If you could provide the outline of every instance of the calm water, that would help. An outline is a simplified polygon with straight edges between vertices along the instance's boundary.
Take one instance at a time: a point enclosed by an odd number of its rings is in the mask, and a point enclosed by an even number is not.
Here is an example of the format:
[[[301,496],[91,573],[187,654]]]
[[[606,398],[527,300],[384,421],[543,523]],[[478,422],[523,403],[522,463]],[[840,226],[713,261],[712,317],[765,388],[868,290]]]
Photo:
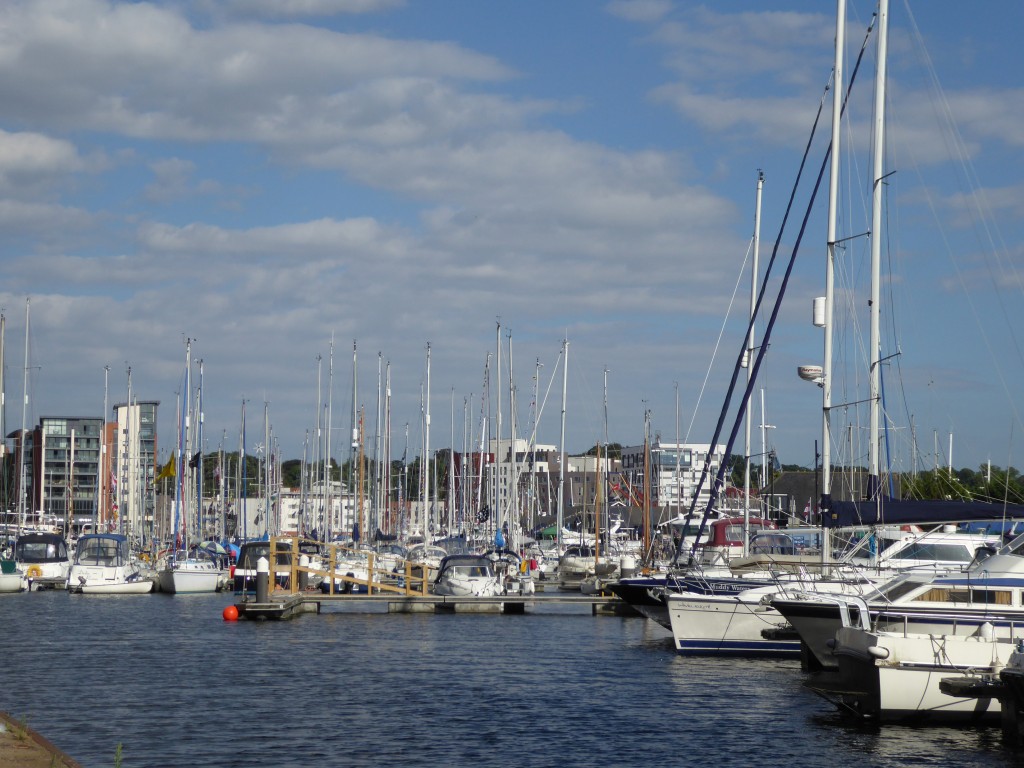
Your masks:
[[[223,622],[220,613],[232,596],[75,596],[54,592],[0,596],[6,652],[0,708],[27,722],[89,768],[113,765],[116,745],[121,743],[125,768],[268,766],[641,766],[663,768],[680,765],[821,766],[1015,766],[1019,754],[1003,746],[999,729],[870,729],[845,725],[825,702],[801,688],[797,662],[701,660],[676,657],[667,632],[649,621],[547,611],[523,616],[354,614],[337,612],[303,616],[291,622]]]

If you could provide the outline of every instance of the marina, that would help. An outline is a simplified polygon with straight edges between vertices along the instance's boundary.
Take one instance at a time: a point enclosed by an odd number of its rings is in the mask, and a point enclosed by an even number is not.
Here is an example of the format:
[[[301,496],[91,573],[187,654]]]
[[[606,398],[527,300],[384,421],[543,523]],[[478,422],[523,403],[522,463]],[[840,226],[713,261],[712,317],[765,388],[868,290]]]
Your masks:
[[[1003,742],[998,728],[879,728],[849,723],[804,687],[798,661],[687,658],[676,655],[668,632],[650,620],[620,617],[593,617],[588,607],[540,609],[524,616],[350,613],[346,602],[325,603],[322,614],[285,622],[224,621],[221,612],[235,601],[232,595],[81,596],[55,591],[2,596],[8,651],[2,707],[37,730],[87,768],[111,766],[120,743],[124,768],[250,768],[254,766],[510,766],[678,765],[683,750],[688,764],[785,764],[797,768],[820,767],[823,753],[840,765],[869,764],[878,768],[927,765],[937,768],[1016,765],[1020,754]],[[722,729],[756,736],[723,746]],[[61,685],[39,684],[42,671]],[[771,759],[765,763],[765,738],[772,743]]]
[[[1011,382],[1020,380],[1017,186],[1012,163],[1020,132],[995,106],[1019,101],[1014,67],[994,58],[979,81],[969,75],[1002,29],[964,38],[969,19],[925,27],[948,43],[935,50],[908,6],[835,0],[835,8],[698,7],[661,0],[509,5],[502,20],[484,5],[341,1],[237,8],[82,0],[84,11],[24,0],[12,14],[6,57],[26,78],[0,131],[0,204],[10,213],[0,320],[0,671],[0,768],[621,767],[752,765],[964,768],[1019,765],[1024,754],[1024,476],[1010,464],[1021,422]],[[537,36],[507,38],[484,29],[535,29],[562,12],[584,32],[575,52]],[[21,360],[4,351],[8,307],[24,300]],[[754,200],[753,231],[740,233],[739,166]],[[933,66],[952,63],[957,91],[947,100]],[[21,380],[19,428],[7,414],[15,370]],[[761,252],[762,205],[774,244]],[[111,359],[125,361],[111,399]],[[1016,29],[1012,10],[988,25]]]

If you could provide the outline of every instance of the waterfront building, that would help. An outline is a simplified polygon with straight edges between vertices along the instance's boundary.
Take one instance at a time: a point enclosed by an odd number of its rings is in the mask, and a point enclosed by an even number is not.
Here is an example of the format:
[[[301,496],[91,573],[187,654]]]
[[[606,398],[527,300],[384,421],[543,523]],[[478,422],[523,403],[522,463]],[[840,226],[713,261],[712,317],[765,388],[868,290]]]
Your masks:
[[[18,474],[18,493],[25,492],[25,518],[20,525],[55,527],[71,532],[79,530],[92,519],[96,509],[100,471],[102,418],[41,417],[35,429],[26,430],[24,451],[17,447],[15,455],[21,457],[24,463]]]
[[[663,441],[659,438],[649,445],[649,456],[646,461],[649,472],[650,503],[652,507],[670,508],[678,506],[687,512],[696,495],[698,511],[703,512],[710,497],[710,490],[714,477],[722,463],[725,453],[725,445],[716,445],[713,450],[710,444],[688,444]],[[635,503],[641,501],[644,487],[645,445],[622,448],[622,475],[619,490]],[[698,492],[697,485],[706,465],[708,469],[708,478]]]
[[[157,423],[158,401],[133,400],[130,404],[120,403],[113,406],[115,428],[106,432],[112,441],[108,444],[109,474],[104,476],[106,483],[104,522],[107,528],[146,540],[153,536],[155,523],[155,487],[157,444]]]

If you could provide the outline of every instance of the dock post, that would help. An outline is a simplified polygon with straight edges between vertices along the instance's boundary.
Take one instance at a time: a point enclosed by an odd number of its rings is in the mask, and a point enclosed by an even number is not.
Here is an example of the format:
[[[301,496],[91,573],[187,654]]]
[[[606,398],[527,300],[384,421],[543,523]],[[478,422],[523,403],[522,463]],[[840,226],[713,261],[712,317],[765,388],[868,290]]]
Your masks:
[[[298,558],[299,566],[299,570],[297,575],[298,589],[300,593],[305,592],[308,586],[309,574],[307,569],[309,568],[309,557],[304,554]]]
[[[265,557],[261,557],[257,560],[256,569],[256,603],[263,604],[269,602],[269,562]]]

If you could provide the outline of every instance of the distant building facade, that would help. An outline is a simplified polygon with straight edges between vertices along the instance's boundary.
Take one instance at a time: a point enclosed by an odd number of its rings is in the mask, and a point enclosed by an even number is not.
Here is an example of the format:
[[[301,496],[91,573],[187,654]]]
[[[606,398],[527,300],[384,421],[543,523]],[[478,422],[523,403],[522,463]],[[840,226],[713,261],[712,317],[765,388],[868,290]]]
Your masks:
[[[645,460],[645,445],[626,447],[622,448],[622,475],[619,493],[626,492],[633,502],[643,499],[644,479],[644,466],[648,468],[651,507],[678,507],[687,512],[695,497],[698,511],[703,511],[710,497],[711,482],[721,466],[725,453],[725,445],[689,444],[669,442],[658,439],[649,445],[649,457]],[[698,491],[698,483],[706,466],[709,477]]]
[[[108,501],[107,510],[104,520],[107,528],[148,540],[154,531],[155,519],[155,491],[154,484],[156,473],[158,401],[134,400],[130,405],[123,403],[114,405],[113,410],[116,432],[108,449],[110,474],[104,478]]]

